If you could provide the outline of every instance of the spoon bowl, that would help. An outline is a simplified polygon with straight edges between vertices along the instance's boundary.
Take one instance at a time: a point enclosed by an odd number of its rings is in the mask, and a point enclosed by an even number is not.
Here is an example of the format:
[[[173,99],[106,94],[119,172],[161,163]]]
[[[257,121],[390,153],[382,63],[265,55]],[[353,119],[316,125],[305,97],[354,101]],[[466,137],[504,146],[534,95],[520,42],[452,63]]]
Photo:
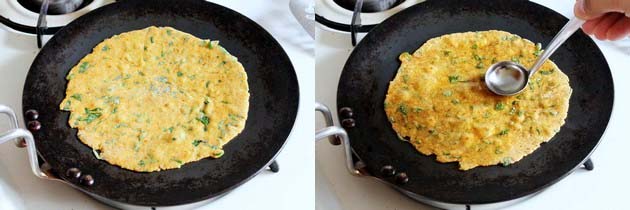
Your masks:
[[[491,65],[485,75],[485,82],[488,88],[493,92],[499,95],[506,96],[510,96],[515,95],[523,91],[527,85],[530,76],[529,75],[530,72],[525,68],[517,63],[510,61],[503,61]]]

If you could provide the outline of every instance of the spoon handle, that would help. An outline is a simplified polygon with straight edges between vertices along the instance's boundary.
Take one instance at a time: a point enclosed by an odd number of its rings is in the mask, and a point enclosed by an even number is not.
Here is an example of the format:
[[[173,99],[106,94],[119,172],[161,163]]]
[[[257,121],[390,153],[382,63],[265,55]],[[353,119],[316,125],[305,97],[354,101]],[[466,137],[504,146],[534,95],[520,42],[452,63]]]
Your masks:
[[[557,49],[559,47],[577,30],[583,25],[585,21],[580,19],[574,16],[558,33],[552,40],[544,50],[537,60],[535,64],[531,67],[529,75],[530,77],[535,74],[544,63]]]

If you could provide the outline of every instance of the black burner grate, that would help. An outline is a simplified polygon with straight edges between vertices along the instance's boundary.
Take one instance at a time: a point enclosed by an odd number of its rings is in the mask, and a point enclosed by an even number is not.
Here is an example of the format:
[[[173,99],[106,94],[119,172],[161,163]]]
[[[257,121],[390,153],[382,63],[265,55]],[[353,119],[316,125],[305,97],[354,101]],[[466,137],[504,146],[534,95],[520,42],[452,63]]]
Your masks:
[[[406,0],[363,0],[363,7],[360,12],[368,13],[379,12],[387,10],[392,8],[404,2]],[[333,0],[335,3],[344,8],[351,11],[355,11],[354,10],[357,0]]]
[[[55,0],[51,0],[51,4],[49,8],[48,15],[58,15],[70,13],[78,10],[83,8],[93,2],[93,0],[61,0],[63,1]],[[17,0],[19,4],[28,10],[35,13],[39,13],[43,0]],[[69,2],[62,5],[61,2]],[[60,2],[59,5],[55,3]]]

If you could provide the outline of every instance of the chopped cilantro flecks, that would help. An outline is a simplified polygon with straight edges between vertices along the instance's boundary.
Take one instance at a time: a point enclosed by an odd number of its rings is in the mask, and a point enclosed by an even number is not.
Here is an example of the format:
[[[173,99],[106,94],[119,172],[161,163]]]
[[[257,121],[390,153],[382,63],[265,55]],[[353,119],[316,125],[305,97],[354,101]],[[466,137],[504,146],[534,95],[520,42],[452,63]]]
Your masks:
[[[402,77],[404,82],[407,83],[409,79],[409,76],[407,75],[403,75]]]
[[[448,76],[449,82],[452,83],[457,83],[459,81],[460,77],[461,76],[455,75],[451,75],[453,76]]]
[[[512,62],[520,64],[520,59],[516,57],[515,57],[511,58],[511,60]]]
[[[473,49],[477,49],[478,47],[477,43],[475,43],[470,47]]]
[[[82,95],[80,94],[75,94],[71,96],[73,99],[80,101],[82,100]]]
[[[216,157],[220,157],[224,155],[224,151],[222,150],[217,150],[213,152],[213,155]]]
[[[451,53],[451,51],[443,51],[444,56],[449,56]]]
[[[231,120],[236,121],[238,119],[242,119],[245,117],[235,114],[233,114],[229,113],[228,116]]]
[[[139,131],[140,135],[139,133],[138,138],[139,141],[143,140],[146,136],[146,131],[140,129]]]
[[[541,69],[540,74],[545,75],[549,75],[554,73],[555,69],[551,69],[547,70],[542,70]]]
[[[65,111],[70,111],[71,102],[70,100],[66,100],[66,101],[63,108],[61,109]]]
[[[213,49],[213,45],[211,41],[208,41],[207,48],[212,49]]]
[[[515,113],[516,113],[516,107],[513,106],[510,110],[509,114],[512,115]]]
[[[542,48],[541,43],[537,43],[536,46],[536,48],[533,54],[533,55],[538,56],[542,53]]]
[[[170,36],[172,31],[169,29],[166,30],[167,35],[169,35]]]
[[[501,130],[499,134],[500,136],[507,135],[509,133],[509,129],[504,129],[502,130]]]
[[[447,97],[451,96],[452,95],[452,91],[448,90],[447,90],[442,93],[442,94]]]
[[[86,116],[84,118],[80,118],[77,120],[81,121],[85,121],[86,123],[90,123],[97,119],[97,118],[101,117],[102,113],[101,114],[102,109],[101,108],[97,108],[91,109],[85,108],[85,112]]]
[[[461,102],[457,99],[454,99],[450,101],[452,102],[452,103],[456,105],[460,103]]]
[[[220,134],[219,138],[223,139],[222,138],[224,137],[225,133],[225,124],[224,120],[223,120],[219,122],[217,126],[218,130],[219,128]]]
[[[194,140],[192,143],[193,146],[197,147],[200,143],[205,142],[202,140]]]
[[[498,102],[497,104],[496,102],[495,109],[495,110],[500,111],[504,109],[505,107],[505,106],[502,102]]]
[[[484,64],[481,62],[479,62],[475,67],[478,69],[483,69],[484,68]]]
[[[145,166],[145,164],[144,160],[140,160],[138,164],[140,166]]]
[[[400,113],[406,116],[407,114],[407,106],[404,104],[400,104],[398,110]]]
[[[183,164],[184,163],[180,160],[176,159],[173,159],[171,160],[179,164]]]
[[[150,38],[150,42],[153,43],[154,43],[154,40],[152,35]]]
[[[179,77],[183,76],[183,74],[180,70],[179,72],[178,70],[177,75]]]
[[[201,118],[196,118],[196,120],[200,122],[205,126],[207,126],[209,123],[209,119],[208,117],[204,115],[205,116],[199,117]]]
[[[140,149],[141,141],[140,143],[139,141],[135,143],[134,146],[134,151],[138,152]]]
[[[79,73],[84,73],[89,67],[89,63],[87,62],[83,62],[79,67]]]
[[[102,51],[108,51],[110,48],[106,45],[102,47]]]
[[[503,166],[507,166],[511,164],[512,163],[512,159],[510,157],[506,157],[502,159],[501,163]]]

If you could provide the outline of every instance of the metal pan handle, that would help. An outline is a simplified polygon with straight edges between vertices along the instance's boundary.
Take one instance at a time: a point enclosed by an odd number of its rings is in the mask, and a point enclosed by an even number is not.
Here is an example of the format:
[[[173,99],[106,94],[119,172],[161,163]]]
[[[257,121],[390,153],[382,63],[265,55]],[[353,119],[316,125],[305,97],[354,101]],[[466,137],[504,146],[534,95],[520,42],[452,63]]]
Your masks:
[[[12,128],[8,131],[0,134],[0,144],[4,143],[11,140],[15,140],[16,145],[20,145],[21,139],[25,140],[25,145],[27,149],[29,160],[30,165],[33,173],[38,177],[44,179],[48,179],[57,180],[53,177],[42,171],[39,165],[38,161],[38,157],[33,135],[28,131],[24,129],[18,127],[17,123],[17,119],[14,111],[9,107],[5,105],[0,104],[0,113],[7,115],[10,119]]]
[[[0,113],[3,114],[7,115],[9,117],[11,129],[14,129],[19,128],[17,118],[13,110],[9,107],[5,105],[0,104]],[[15,138],[14,142],[17,147],[24,147],[27,145],[26,144],[23,138]],[[0,144],[5,142],[3,140]]]
[[[330,109],[326,106],[320,103],[316,102],[315,106],[315,110],[321,112],[325,119],[327,127],[317,131],[316,130],[315,139],[318,140],[328,137],[331,144],[336,145],[343,144],[345,156],[346,167],[350,174],[357,176],[365,176],[362,172],[358,170],[353,161],[352,156],[352,152],[348,136],[345,130],[342,128],[333,124],[332,115]]]

